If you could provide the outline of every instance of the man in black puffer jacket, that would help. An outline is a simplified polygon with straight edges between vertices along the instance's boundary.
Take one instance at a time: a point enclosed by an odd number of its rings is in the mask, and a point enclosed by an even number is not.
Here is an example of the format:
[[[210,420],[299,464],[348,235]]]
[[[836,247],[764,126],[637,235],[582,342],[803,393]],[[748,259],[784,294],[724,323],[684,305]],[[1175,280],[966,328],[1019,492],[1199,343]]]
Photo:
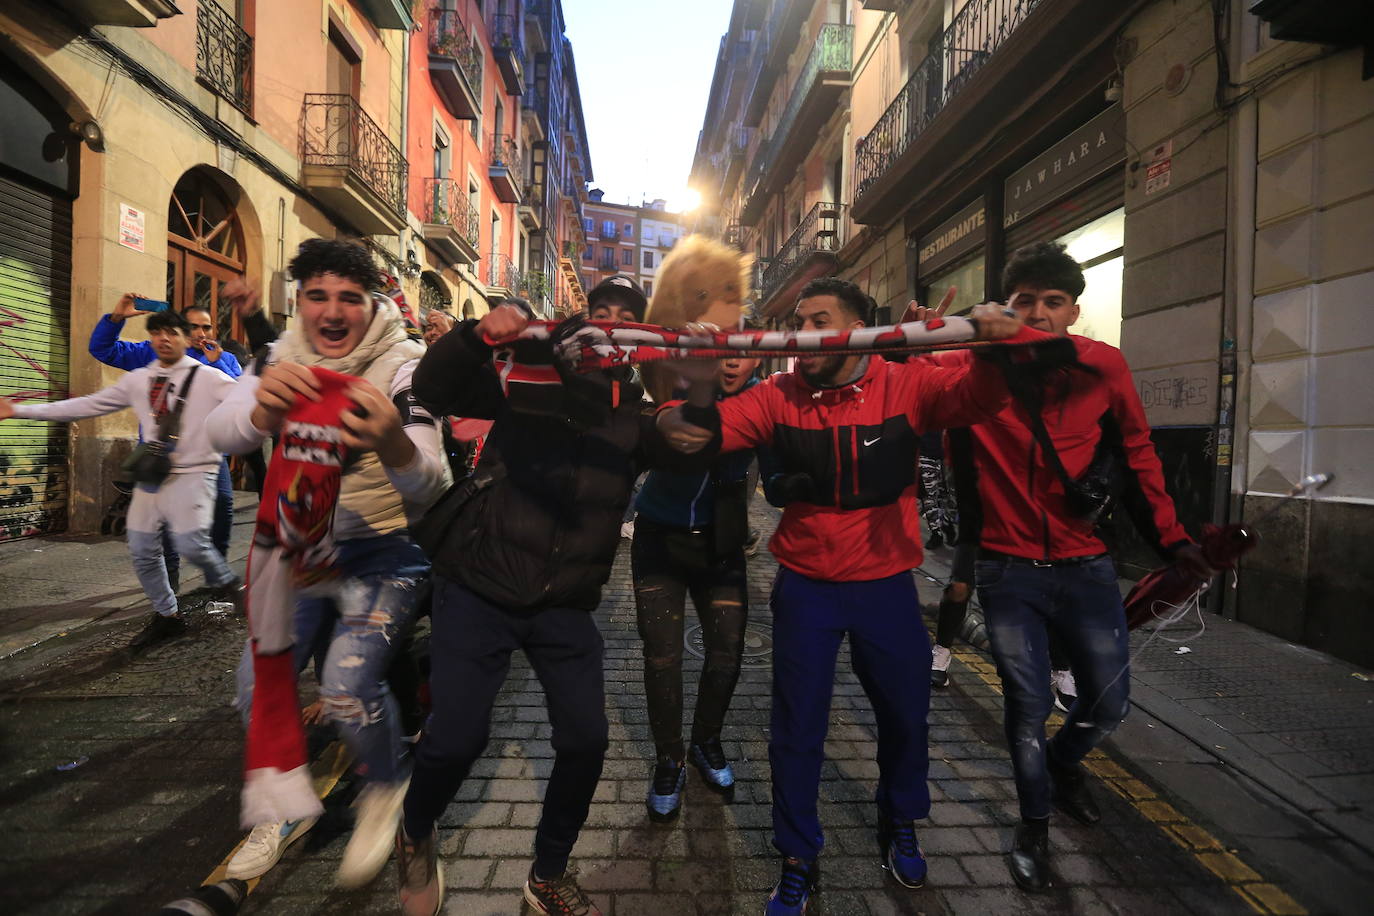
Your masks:
[[[684,470],[708,467],[719,439],[701,438],[702,450],[689,458],[664,441],[641,400],[642,391],[629,374],[595,373],[582,377],[558,371],[548,342],[515,342],[512,362],[502,362],[490,342],[512,339],[528,322],[522,311],[500,305],[480,321],[466,321],[432,345],[413,375],[414,397],[440,414],[495,420],[474,478],[486,483],[464,502],[432,552],[434,576],[431,652],[432,715],[419,746],[398,847],[402,909],[408,913],[431,913],[442,892],[433,826],[486,746],[492,705],[507,675],[511,651],[522,648],[545,689],[555,756],[535,841],[535,859],[525,889],[525,898],[539,912],[595,912],[566,866],[599,779],[609,736],[604,701],[601,636],[590,614],[597,606],[617,549],[621,520],[637,475],[651,465]],[[631,286],[613,291],[643,311],[644,297]]]

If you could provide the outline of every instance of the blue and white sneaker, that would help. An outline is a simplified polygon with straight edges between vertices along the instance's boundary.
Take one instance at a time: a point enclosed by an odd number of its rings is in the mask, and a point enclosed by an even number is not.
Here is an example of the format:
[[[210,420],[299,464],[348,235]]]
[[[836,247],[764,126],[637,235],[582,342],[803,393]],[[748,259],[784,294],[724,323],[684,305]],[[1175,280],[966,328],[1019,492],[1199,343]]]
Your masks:
[[[646,805],[650,819],[657,822],[669,821],[677,817],[680,812],[686,779],[686,770],[685,763],[676,763],[668,759],[660,759],[655,767],[647,794]]]
[[[794,858],[784,858],[781,877],[767,899],[764,916],[800,916],[806,912],[809,898],[817,888],[819,877],[819,867],[817,863]]]
[[[735,787],[735,777],[730,763],[726,760],[718,736],[699,744],[692,744],[687,757],[698,770],[702,778],[709,787],[723,794],[732,795]]]
[[[287,847],[305,835],[317,823],[318,817],[309,817],[301,819],[257,825],[226,866],[226,877],[245,880],[259,877],[271,869],[281,857]]]
[[[915,889],[923,887],[927,872],[927,864],[918,842],[913,821],[897,821],[883,815],[878,828],[878,840],[885,869],[889,870],[897,881],[905,887]]]

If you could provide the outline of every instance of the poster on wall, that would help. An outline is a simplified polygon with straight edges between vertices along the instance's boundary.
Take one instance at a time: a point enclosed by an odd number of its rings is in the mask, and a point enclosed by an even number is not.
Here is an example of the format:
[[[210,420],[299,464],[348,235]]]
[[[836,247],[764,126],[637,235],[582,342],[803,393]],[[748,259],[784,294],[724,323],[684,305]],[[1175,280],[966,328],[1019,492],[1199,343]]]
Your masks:
[[[145,227],[146,213],[140,209],[121,203],[120,208],[119,231],[118,240],[120,245],[139,252],[145,251]]]

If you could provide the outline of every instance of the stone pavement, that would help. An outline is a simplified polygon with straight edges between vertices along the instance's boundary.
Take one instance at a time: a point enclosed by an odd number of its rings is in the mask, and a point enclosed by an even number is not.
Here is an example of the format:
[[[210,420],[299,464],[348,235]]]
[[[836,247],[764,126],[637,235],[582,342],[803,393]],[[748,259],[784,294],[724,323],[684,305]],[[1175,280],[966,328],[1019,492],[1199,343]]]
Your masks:
[[[1307,848],[1300,824],[1274,821],[1297,816],[1262,785],[1247,797],[1269,845],[1219,827],[1206,806],[1187,801],[1188,769],[1218,768],[1170,722],[1134,714],[1105,753],[1091,760],[1105,819],[1095,830],[1057,822],[1051,832],[1059,881],[1050,893],[1032,898],[1013,889],[1001,858],[1016,811],[1009,764],[1002,744],[997,680],[985,656],[963,649],[953,669],[954,686],[937,694],[930,709],[932,818],[919,832],[932,869],[927,889],[911,893],[891,883],[876,862],[872,797],[877,777],[873,716],[844,656],[838,671],[821,796],[827,843],[816,913],[828,914],[1039,912],[1054,913],[1236,913],[1359,912],[1368,896],[1320,895],[1270,864],[1276,844]],[[213,874],[243,836],[236,826],[241,740],[230,701],[233,666],[244,635],[242,621],[197,613],[190,635],[132,660],[115,651],[138,621],[105,619],[11,657],[0,675],[0,815],[13,834],[0,848],[0,911],[8,913],[145,913]],[[742,781],[733,804],[724,804],[692,775],[681,821],[663,826],[648,823],[642,805],[652,751],[643,700],[627,551],[621,551],[598,616],[604,633],[612,746],[589,821],[574,855],[588,887],[606,914],[757,913],[778,869],[770,838],[767,733],[770,634],[767,596],[775,564],[764,554],[751,563],[752,621],[745,669],[724,738]],[[449,889],[446,913],[516,914],[552,748],[542,695],[529,667],[518,657],[495,710],[491,746],[440,825]],[[255,888],[244,913],[394,913],[394,875],[390,867],[364,892],[344,893],[332,884],[347,833],[353,786],[346,778],[326,801],[327,815]],[[84,566],[112,578],[124,547],[108,540]],[[756,523],[770,531],[775,513],[757,506]],[[688,703],[700,660],[688,656]],[[1214,781],[1193,779],[1207,793],[1225,797]],[[933,602],[937,584],[924,581],[923,597]],[[84,583],[87,574],[68,570],[65,578]],[[318,752],[330,739],[322,732],[312,742]]]

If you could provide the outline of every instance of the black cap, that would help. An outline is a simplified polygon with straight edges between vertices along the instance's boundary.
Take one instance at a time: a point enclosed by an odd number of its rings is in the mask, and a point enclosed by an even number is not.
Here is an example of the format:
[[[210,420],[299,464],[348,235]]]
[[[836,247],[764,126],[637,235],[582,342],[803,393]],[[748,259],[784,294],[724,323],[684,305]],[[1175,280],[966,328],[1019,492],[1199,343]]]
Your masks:
[[[588,311],[593,310],[602,299],[615,298],[631,308],[637,318],[642,320],[647,310],[648,300],[640,286],[631,277],[624,275],[615,275],[603,281],[593,288],[588,295]]]

